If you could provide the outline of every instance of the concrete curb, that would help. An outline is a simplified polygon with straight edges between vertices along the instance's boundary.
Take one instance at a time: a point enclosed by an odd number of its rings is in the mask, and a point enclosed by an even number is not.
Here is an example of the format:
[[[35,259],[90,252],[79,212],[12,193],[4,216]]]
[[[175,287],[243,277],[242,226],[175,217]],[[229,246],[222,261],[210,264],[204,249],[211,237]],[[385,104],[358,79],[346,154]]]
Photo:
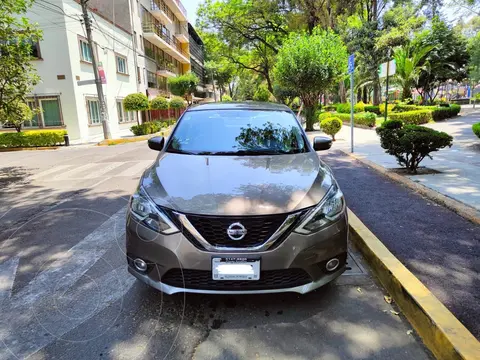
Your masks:
[[[471,207],[429,188],[422,184],[415,182],[410,179],[398,174],[391,172],[382,166],[362,157],[340,149],[342,152],[351,157],[374,169],[383,175],[417,192],[438,204],[444,206],[473,223],[480,225],[480,212]]]
[[[422,339],[425,344],[437,359],[448,360],[456,359],[475,360],[480,359],[480,344],[476,339],[460,322],[384,245],[357,217],[354,213],[348,210],[349,222],[351,234],[351,240],[362,253],[374,273],[392,297]]]
[[[23,151],[33,151],[52,150],[56,150],[60,147],[58,146],[53,146],[49,147],[27,147],[7,148],[0,148],[0,152],[4,152]]]
[[[97,143],[97,146],[110,146],[124,144],[137,142],[149,140],[151,138],[158,136],[162,136],[167,137],[170,133],[172,128],[168,128],[166,129],[154,134],[144,135],[126,138],[114,139],[102,140],[101,142]]]

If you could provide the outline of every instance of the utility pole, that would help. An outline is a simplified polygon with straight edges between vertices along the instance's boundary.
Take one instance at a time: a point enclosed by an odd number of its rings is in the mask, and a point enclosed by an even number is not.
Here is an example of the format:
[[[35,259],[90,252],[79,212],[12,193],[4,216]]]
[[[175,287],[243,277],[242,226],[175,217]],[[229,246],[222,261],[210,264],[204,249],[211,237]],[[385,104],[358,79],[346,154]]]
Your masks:
[[[94,50],[94,44],[92,35],[92,31],[90,19],[88,14],[88,10],[87,6],[88,0],[82,0],[80,1],[83,13],[83,17],[87,36],[87,40],[89,45],[92,56],[92,63],[97,91],[100,107],[100,116],[103,128],[104,136],[105,139],[110,139],[112,138],[108,122],[108,113],[106,105],[105,98],[103,92],[102,81],[99,74],[98,68],[98,64],[96,56],[96,52]]]

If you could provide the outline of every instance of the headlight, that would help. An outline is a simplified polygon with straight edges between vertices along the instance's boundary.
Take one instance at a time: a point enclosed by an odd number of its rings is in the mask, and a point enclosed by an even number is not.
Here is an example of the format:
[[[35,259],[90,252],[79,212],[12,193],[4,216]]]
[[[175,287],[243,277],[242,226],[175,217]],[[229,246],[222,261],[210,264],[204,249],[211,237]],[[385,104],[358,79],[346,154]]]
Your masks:
[[[141,186],[138,191],[132,196],[130,206],[131,214],[144,225],[160,233],[168,235],[179,231],[175,225],[170,220],[156,205],[149,197]]]
[[[343,194],[335,183],[330,188],[323,200],[313,209],[308,213],[305,219],[295,230],[297,232],[303,234],[310,234],[315,232],[339,218],[339,216],[344,212],[345,204]]]

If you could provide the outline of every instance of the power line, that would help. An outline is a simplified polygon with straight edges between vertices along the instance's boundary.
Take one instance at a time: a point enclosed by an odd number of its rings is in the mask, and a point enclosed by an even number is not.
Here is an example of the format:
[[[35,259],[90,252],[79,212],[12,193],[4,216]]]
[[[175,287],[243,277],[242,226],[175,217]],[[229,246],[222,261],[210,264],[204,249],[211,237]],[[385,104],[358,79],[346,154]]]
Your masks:
[[[59,6],[55,4],[45,0],[36,0],[35,4],[53,12],[66,16],[75,20],[79,20],[78,19],[73,17],[65,12],[62,7]],[[48,7],[47,4],[56,8],[60,10],[55,10]],[[44,4],[39,4],[38,1],[42,2]]]

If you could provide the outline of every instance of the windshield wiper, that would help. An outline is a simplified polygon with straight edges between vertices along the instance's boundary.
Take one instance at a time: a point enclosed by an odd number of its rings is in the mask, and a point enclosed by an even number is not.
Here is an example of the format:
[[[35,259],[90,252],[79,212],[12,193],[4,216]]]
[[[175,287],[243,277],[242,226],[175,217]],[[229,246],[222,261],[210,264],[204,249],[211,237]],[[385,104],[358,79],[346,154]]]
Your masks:
[[[289,154],[293,153],[291,152],[280,150],[259,149],[257,150],[241,150],[235,151],[213,152],[208,152],[207,156],[208,155],[231,155],[235,156],[256,155],[274,155],[285,154]],[[206,154],[204,153],[199,153],[202,154]]]
[[[195,155],[198,153],[192,152],[181,150],[171,148],[167,150],[167,152],[171,153],[182,154]]]

